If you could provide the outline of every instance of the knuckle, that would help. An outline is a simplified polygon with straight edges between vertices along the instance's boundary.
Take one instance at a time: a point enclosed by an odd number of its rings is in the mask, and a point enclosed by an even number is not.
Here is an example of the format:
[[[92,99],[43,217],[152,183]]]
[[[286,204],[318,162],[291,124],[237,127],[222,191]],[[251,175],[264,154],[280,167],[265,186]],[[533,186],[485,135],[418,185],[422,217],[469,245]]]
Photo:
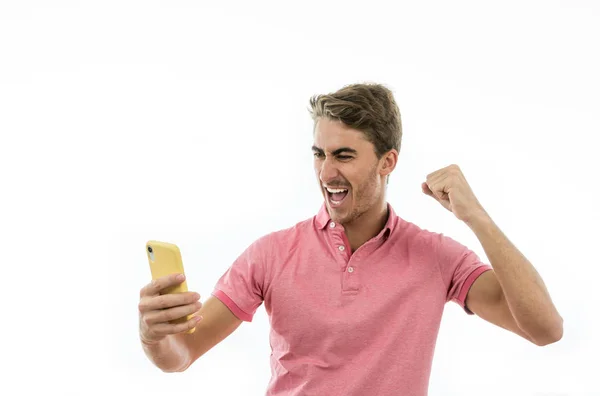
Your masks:
[[[144,297],[151,294],[155,293],[155,282],[154,280],[149,283],[143,287],[141,288],[139,293],[140,297]]]
[[[164,315],[163,317],[165,321],[169,321],[173,320],[177,318],[176,312],[172,311],[174,310],[164,311]]]
[[[161,297],[157,297],[156,302],[157,309],[163,309],[167,307],[168,306],[168,302],[166,298],[168,296],[159,296]]]
[[[150,293],[151,293],[152,288],[152,284],[151,283],[144,285],[140,290],[140,297],[142,297]]]
[[[180,307],[167,311],[169,312],[168,316],[168,320],[171,321],[178,319],[179,319],[189,313],[183,308],[185,307]]]
[[[138,304],[138,308],[139,312],[144,312],[148,310],[148,300],[145,298],[141,298]]]
[[[149,328],[149,333],[150,331],[152,322],[150,317],[148,315],[144,315],[142,318],[142,322]]]
[[[175,305],[173,299],[174,301],[173,296],[167,295],[165,295],[161,300],[161,309],[167,309],[172,307]]]

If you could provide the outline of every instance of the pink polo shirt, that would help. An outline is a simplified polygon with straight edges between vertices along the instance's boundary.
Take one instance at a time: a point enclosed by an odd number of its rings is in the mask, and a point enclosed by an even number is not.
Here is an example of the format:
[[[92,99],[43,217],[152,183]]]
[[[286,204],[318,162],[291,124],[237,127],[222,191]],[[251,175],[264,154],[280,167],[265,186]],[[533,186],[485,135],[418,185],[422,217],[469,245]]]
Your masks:
[[[477,277],[491,267],[465,246],[442,234],[428,231],[398,217],[388,202],[389,217],[384,229],[352,254],[342,226],[331,221],[324,204],[317,215],[290,228],[274,232],[259,238],[246,249],[218,281],[212,294],[223,302],[240,319],[250,322],[263,301],[270,320],[271,379],[266,390],[268,396],[316,395],[321,396],[423,396],[427,394],[434,349],[445,303],[453,300],[472,315],[465,306],[466,293]]]

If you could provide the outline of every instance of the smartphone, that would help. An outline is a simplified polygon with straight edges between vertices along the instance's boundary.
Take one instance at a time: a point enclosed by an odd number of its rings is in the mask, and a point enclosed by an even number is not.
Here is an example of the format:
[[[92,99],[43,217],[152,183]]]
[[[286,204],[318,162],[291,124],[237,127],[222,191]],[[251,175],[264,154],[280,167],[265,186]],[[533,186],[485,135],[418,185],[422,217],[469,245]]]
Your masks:
[[[180,250],[177,245],[170,243],[152,240],[146,243],[146,251],[150,268],[151,274],[153,280],[175,273],[180,274],[185,274]],[[161,294],[181,293],[188,291],[187,280],[180,284],[164,289]],[[184,317],[169,322],[173,324],[183,323],[190,319],[195,315],[191,314]],[[190,334],[194,332],[196,328],[192,328],[186,332]]]

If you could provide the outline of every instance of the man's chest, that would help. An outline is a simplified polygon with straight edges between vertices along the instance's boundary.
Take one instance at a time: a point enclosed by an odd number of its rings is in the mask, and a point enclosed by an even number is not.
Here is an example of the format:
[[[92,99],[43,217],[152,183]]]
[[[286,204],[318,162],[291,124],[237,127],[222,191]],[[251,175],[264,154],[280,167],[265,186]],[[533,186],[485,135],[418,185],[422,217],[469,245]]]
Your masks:
[[[314,349],[334,351],[365,345],[365,338],[383,328],[400,331],[408,324],[415,328],[434,325],[439,322],[445,301],[445,293],[436,264],[400,255],[395,257],[374,253],[368,257],[354,256],[344,259],[330,255],[309,253],[299,257],[292,257],[280,267],[274,276],[265,299],[265,306],[270,318],[275,344],[273,348],[289,348],[300,354],[311,353]]]

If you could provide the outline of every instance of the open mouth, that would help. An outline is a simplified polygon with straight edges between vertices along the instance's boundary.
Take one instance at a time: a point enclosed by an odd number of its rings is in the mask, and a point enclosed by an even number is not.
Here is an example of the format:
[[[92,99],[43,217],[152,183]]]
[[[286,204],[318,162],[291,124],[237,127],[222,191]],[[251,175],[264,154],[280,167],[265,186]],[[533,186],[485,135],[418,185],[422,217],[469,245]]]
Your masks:
[[[349,191],[348,189],[344,188],[332,188],[326,187],[327,194],[331,205],[335,207],[337,207],[341,205],[347,196]]]

